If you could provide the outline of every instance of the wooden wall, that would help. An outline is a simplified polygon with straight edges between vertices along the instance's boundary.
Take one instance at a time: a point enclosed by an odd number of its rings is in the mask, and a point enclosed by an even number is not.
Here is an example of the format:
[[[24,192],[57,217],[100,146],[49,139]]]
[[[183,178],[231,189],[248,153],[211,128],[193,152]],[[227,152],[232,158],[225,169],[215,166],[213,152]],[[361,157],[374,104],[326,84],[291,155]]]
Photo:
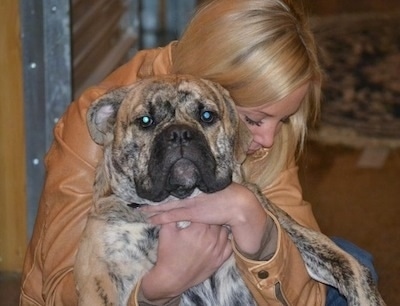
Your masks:
[[[24,125],[23,106],[22,71],[19,14],[19,1],[11,0],[1,0],[0,9],[0,132],[0,271],[20,271],[21,269],[26,246],[26,228],[25,153]]]
[[[79,97],[83,90],[95,84],[97,84],[115,69],[130,58],[131,53],[137,46],[138,32],[133,27],[135,15],[133,16],[135,8],[133,5],[136,1],[115,0],[111,1],[107,0],[71,0],[71,22],[72,28],[73,94],[74,98]]]
[[[24,116],[22,49],[20,37],[20,1],[10,0],[0,0],[0,271],[21,271],[27,243],[27,197],[26,156]],[[72,0],[72,4],[74,41],[73,49],[74,53],[74,83],[75,91],[96,83],[123,61],[127,59],[127,54],[137,41],[137,36],[131,29],[127,29],[122,26],[122,20],[125,12],[130,12],[126,1],[88,0]],[[34,118],[29,118],[39,124],[43,118]],[[96,28],[101,30],[99,35],[94,35]],[[114,17],[110,20],[104,19],[105,15]],[[92,58],[96,60],[98,64],[88,61]],[[99,61],[106,64],[98,65]]]

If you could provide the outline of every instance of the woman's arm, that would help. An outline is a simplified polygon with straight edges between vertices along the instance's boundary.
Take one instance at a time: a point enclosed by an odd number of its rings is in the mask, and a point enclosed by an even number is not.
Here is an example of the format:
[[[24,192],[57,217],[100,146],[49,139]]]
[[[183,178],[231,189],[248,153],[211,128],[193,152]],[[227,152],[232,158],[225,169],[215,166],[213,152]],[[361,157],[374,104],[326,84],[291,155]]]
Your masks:
[[[302,258],[298,250],[284,230],[283,230],[274,216],[267,212],[270,216],[270,220],[275,224],[277,238],[276,241],[276,250],[272,257],[268,249],[269,245],[272,241],[264,243],[260,251],[261,256],[257,258],[247,256],[239,251],[235,250],[237,264],[245,281],[256,299],[261,304],[269,301],[275,299],[288,302],[294,305],[325,305],[326,293],[326,286],[312,279],[307,272]],[[312,211],[311,205],[302,199],[301,187],[298,178],[298,169],[293,159],[287,169],[282,172],[270,187],[263,191],[264,195],[272,202],[284,210],[302,225],[320,231]]]
[[[142,207],[141,210],[152,215],[148,221],[154,224],[166,224],[184,220],[188,221],[213,225],[229,225],[236,244],[242,251],[251,254],[255,253],[260,249],[262,237],[263,237],[267,227],[268,217],[263,208],[250,190],[239,184],[233,183],[226,188],[220,191],[209,194],[204,194],[191,198],[169,202],[162,205]]]

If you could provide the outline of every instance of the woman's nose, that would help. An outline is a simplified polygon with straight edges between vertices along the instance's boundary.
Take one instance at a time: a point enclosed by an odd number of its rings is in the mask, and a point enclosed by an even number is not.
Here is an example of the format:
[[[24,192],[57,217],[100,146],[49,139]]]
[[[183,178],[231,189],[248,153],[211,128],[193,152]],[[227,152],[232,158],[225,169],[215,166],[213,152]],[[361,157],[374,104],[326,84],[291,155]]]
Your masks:
[[[257,143],[261,146],[265,148],[271,148],[274,143],[274,141],[276,133],[277,125],[268,125],[263,128],[258,130],[256,134],[254,136],[253,141]]]

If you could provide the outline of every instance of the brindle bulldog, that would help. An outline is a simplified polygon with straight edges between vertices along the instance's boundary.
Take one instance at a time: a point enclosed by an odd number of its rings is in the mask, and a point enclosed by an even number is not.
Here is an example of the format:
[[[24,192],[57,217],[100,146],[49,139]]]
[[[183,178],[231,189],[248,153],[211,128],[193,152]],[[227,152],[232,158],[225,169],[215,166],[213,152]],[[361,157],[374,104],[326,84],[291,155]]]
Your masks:
[[[333,243],[324,235],[301,226],[288,215],[265,198],[256,186],[242,181],[240,165],[244,158],[251,136],[247,130],[241,126],[234,104],[227,91],[213,82],[188,76],[174,75],[155,77],[141,80],[130,86],[114,90],[97,99],[88,110],[87,119],[89,130],[93,140],[104,147],[104,158],[97,168],[94,189],[94,201],[80,245],[74,269],[80,305],[126,305],[133,289],[143,275],[152,268],[157,259],[157,244],[159,228],[146,222],[146,217],[136,207],[143,205],[159,205],[171,199],[179,199],[195,196],[202,192],[209,193],[223,189],[233,181],[243,183],[254,192],[266,209],[272,212],[300,250],[311,277],[338,288],[346,297],[350,305],[384,305],[367,269]],[[207,305],[212,306],[257,305],[240,276],[232,255],[211,278],[183,293],[180,305]],[[191,225],[182,221],[177,225],[183,227]]]

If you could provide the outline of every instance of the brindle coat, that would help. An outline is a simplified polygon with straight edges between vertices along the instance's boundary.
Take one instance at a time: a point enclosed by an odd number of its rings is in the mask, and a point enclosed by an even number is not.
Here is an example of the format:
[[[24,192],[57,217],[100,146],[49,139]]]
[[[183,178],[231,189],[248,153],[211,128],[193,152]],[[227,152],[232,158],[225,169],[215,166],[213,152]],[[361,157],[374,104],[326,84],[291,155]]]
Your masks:
[[[158,205],[172,198],[182,198],[194,196],[201,192],[214,192],[222,189],[234,181],[242,183],[255,192],[261,203],[274,214],[300,250],[309,272],[313,278],[338,288],[351,305],[384,305],[368,270],[334,244],[324,235],[301,226],[283,211],[268,201],[255,186],[241,181],[240,164],[244,157],[249,137],[240,124],[232,99],[222,87],[209,81],[186,76],[164,76],[141,80],[130,86],[112,91],[95,101],[88,111],[87,118],[90,133],[95,142],[104,147],[104,159],[97,169],[94,187],[94,205],[90,213],[78,253],[75,266],[75,273],[80,305],[126,305],[134,287],[143,275],[152,268],[157,259],[156,253],[159,228],[146,223],[146,219],[136,207],[143,204]],[[256,305],[250,293],[237,271],[233,255],[211,278],[199,285],[190,289],[182,295],[181,305],[207,305],[211,306]]]

